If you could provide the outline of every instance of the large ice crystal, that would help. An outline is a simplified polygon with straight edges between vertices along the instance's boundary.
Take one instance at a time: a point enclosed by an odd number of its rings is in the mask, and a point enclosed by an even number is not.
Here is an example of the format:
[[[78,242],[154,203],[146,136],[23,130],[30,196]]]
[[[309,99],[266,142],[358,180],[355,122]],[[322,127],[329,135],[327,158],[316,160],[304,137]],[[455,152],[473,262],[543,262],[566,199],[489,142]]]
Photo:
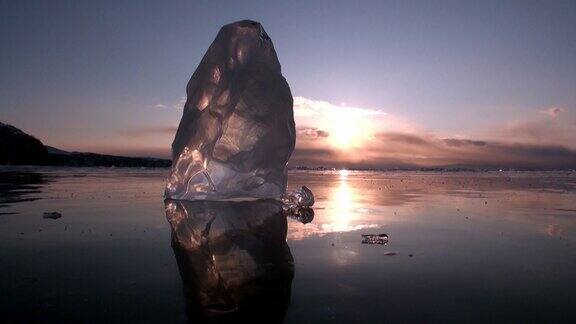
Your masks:
[[[295,146],[295,129],[292,97],[289,86],[281,73],[281,68],[271,40],[259,23],[246,20],[224,26],[211,45],[187,85],[187,99],[184,110],[172,147],[173,166],[167,184],[165,194],[167,198],[188,200],[236,198],[241,197],[268,198],[279,198],[285,191],[287,179],[286,164]]]

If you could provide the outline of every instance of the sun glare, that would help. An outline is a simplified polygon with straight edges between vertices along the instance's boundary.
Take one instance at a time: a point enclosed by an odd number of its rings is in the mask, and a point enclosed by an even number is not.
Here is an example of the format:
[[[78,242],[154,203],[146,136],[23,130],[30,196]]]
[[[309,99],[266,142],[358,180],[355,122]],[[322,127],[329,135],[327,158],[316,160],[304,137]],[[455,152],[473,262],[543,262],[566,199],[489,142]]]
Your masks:
[[[349,106],[344,103],[340,105],[335,105],[325,101],[315,100],[302,97],[294,97],[294,113],[300,123],[305,126],[324,131],[323,141],[335,150],[342,151],[349,153],[354,150],[365,147],[368,143],[374,139],[374,135],[376,131],[381,132],[388,124],[388,118],[385,112],[378,110]]]
[[[371,137],[373,128],[370,116],[361,114],[353,109],[342,107],[341,110],[335,111],[332,115],[327,118],[325,128],[329,131],[330,135],[328,138],[329,143],[334,147],[341,150],[348,150],[354,148],[362,147]]]

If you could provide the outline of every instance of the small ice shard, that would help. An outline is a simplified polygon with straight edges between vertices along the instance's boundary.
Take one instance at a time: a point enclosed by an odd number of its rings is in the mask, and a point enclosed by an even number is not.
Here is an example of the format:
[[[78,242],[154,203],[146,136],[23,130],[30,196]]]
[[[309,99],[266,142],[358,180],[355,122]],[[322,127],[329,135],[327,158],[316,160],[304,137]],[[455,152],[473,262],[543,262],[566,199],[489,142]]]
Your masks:
[[[363,234],[362,237],[362,244],[377,244],[386,245],[388,242],[388,235],[386,234]]]
[[[292,95],[288,84],[281,73],[281,68],[271,40],[258,22],[243,20],[222,27],[191,78],[187,86],[187,99],[184,110],[172,147],[172,158],[173,164],[165,192],[165,198],[188,200],[215,200],[233,198],[279,198],[285,192],[287,180],[287,163],[295,144],[295,130]]]
[[[297,189],[290,192],[285,193],[281,198],[282,203],[283,203],[282,207],[286,216],[296,220],[304,224],[310,223],[314,218],[314,211],[311,207],[314,203],[314,196],[311,190],[305,186],[301,186],[301,187]]]
[[[285,208],[285,215],[302,223],[302,224],[306,224],[312,222],[315,214],[313,209],[311,208],[299,208],[294,210],[288,209],[287,211]]]
[[[285,194],[281,198],[282,202],[284,203],[286,207],[291,208],[302,208],[309,207],[313,206],[314,202],[314,196],[311,190],[305,186],[301,186],[301,187]]]
[[[44,212],[43,214],[43,218],[50,219],[57,219],[62,217],[62,214],[58,212]]]
[[[310,189],[309,190],[307,186],[303,186],[295,190],[285,193],[282,197],[282,202],[288,206],[301,207],[312,207],[314,204],[314,195]]]

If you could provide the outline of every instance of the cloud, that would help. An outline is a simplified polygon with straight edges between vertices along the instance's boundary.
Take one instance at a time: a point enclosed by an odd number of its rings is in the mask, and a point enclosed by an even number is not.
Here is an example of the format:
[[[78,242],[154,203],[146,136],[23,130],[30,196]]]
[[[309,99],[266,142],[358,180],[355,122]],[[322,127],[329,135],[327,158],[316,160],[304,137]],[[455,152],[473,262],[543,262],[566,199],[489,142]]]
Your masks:
[[[393,156],[403,157],[406,162],[411,162],[418,166],[443,166],[456,165],[482,167],[542,168],[571,168],[576,167],[576,151],[560,145],[520,143],[502,141],[491,141],[468,139],[444,139],[428,134],[405,134],[401,137],[397,134],[380,134],[381,144],[374,147],[381,156],[386,157],[393,152]],[[391,148],[386,152],[385,147]]]
[[[419,136],[414,134],[400,133],[389,132],[387,133],[382,133],[378,134],[378,138],[385,142],[396,142],[405,145],[425,146],[430,145],[429,141]]]
[[[325,147],[324,148],[316,147],[303,147],[297,145],[290,159],[289,164],[291,166],[316,166],[337,167],[344,166],[339,157],[337,152]]]
[[[133,137],[141,137],[155,135],[175,135],[177,128],[176,126],[152,126],[148,127],[143,127],[135,129],[123,130],[117,132],[122,135]]]
[[[186,96],[183,96],[176,101],[172,103],[168,104],[164,103],[159,103],[154,105],[153,107],[159,109],[168,109],[183,110],[185,104],[187,99],[186,100]]]
[[[539,112],[547,115],[553,118],[557,118],[561,113],[565,112],[565,109],[561,107],[552,107],[544,110],[542,110]]]
[[[541,113],[539,116],[528,116],[527,118],[509,122],[503,125],[495,125],[487,128],[484,132],[478,135],[491,140],[512,142],[536,145],[555,145],[564,146],[572,149],[576,149],[576,116],[568,111],[561,108],[547,109],[544,117]],[[562,118],[557,118],[559,114],[563,114]]]
[[[456,135],[435,133],[425,129],[413,122],[400,116],[391,115],[379,109],[375,109],[333,104],[325,101],[295,96],[294,101],[294,111],[297,128],[297,138],[296,147],[290,161],[291,166],[297,165],[360,168],[404,168],[460,166],[465,167],[514,168],[536,168],[553,169],[576,168],[576,120],[571,111],[558,107],[548,108],[514,121],[485,127],[476,132]],[[124,135],[138,138],[164,134],[166,138],[172,138],[178,128],[173,126],[160,126],[121,131]],[[183,96],[178,104],[168,105],[158,104],[159,108],[182,107],[186,100]]]
[[[305,139],[315,139],[328,137],[330,135],[328,131],[317,129],[319,128],[311,127],[297,127],[297,135]]]
[[[458,166],[467,167],[512,168],[536,168],[553,169],[576,168],[576,123],[571,113],[563,108],[553,108],[542,110],[537,115],[529,115],[522,119],[499,125],[492,125],[475,134],[471,133],[454,136],[447,134],[440,135],[429,131],[399,116],[392,116],[379,110],[364,108],[340,106],[323,101],[294,97],[294,106],[296,121],[300,128],[296,149],[290,163],[296,165],[361,168],[405,168]],[[314,131],[319,129],[327,131],[330,136],[325,138],[317,137]],[[354,145],[343,145],[345,141],[338,142],[339,136],[345,139],[350,136]],[[355,134],[358,130],[364,133]],[[556,118],[562,113],[562,118]]]
[[[462,139],[450,138],[445,138],[447,139],[443,139],[444,143],[449,146],[458,147],[471,145],[478,146],[485,146],[487,143],[485,141],[477,140]]]
[[[300,129],[297,143],[300,147],[307,146],[316,146],[321,144],[327,147],[337,147],[341,149],[360,149],[368,145],[376,133],[385,130],[392,132],[403,133],[420,129],[415,124],[397,116],[393,116],[379,109],[360,107],[342,104],[338,105],[324,101],[295,96],[294,101],[294,108],[295,120]]]
[[[335,113],[344,112],[348,114],[366,116],[386,115],[386,113],[382,111],[374,109],[370,109],[341,105],[337,105],[324,101],[311,99],[299,96],[293,97],[294,103],[294,114],[296,118],[301,117],[306,117],[322,115],[329,115]]]
[[[427,133],[406,133],[385,132],[376,134],[374,142],[360,150],[353,153],[339,151],[334,149],[317,147],[297,147],[291,165],[304,165],[336,167],[380,168],[456,167],[520,168],[549,169],[557,169],[576,168],[576,150],[559,145],[546,145],[470,139],[443,138]]]

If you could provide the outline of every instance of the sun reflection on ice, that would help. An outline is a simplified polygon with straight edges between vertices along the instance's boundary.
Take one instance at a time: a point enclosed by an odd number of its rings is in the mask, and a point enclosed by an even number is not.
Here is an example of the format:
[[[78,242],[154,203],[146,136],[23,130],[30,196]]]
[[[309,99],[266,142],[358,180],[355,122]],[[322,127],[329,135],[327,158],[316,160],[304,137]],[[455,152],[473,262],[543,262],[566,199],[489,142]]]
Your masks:
[[[358,204],[359,196],[355,189],[349,183],[350,170],[343,169],[339,171],[340,178],[338,186],[334,188],[329,197],[328,209],[330,209],[329,220],[326,224],[322,224],[322,228],[324,232],[345,232],[371,226],[354,225],[352,224],[360,218],[358,214],[360,205]]]
[[[324,199],[320,198],[317,211],[313,222],[309,223],[304,226],[300,224],[294,224],[291,228],[288,235],[289,239],[301,239],[308,236],[315,235],[322,236],[329,233],[347,232],[370,228],[378,227],[378,224],[372,223],[366,223],[369,211],[364,204],[363,199],[358,191],[355,177],[355,173],[346,169],[342,169],[332,174],[331,184]]]
[[[343,175],[342,171],[347,171],[342,169],[341,174],[341,178],[339,186],[335,189],[332,200],[334,213],[333,214],[334,219],[329,225],[336,231],[346,231],[349,226],[350,221],[353,216],[353,208],[354,192],[350,188],[346,180],[346,176]]]

